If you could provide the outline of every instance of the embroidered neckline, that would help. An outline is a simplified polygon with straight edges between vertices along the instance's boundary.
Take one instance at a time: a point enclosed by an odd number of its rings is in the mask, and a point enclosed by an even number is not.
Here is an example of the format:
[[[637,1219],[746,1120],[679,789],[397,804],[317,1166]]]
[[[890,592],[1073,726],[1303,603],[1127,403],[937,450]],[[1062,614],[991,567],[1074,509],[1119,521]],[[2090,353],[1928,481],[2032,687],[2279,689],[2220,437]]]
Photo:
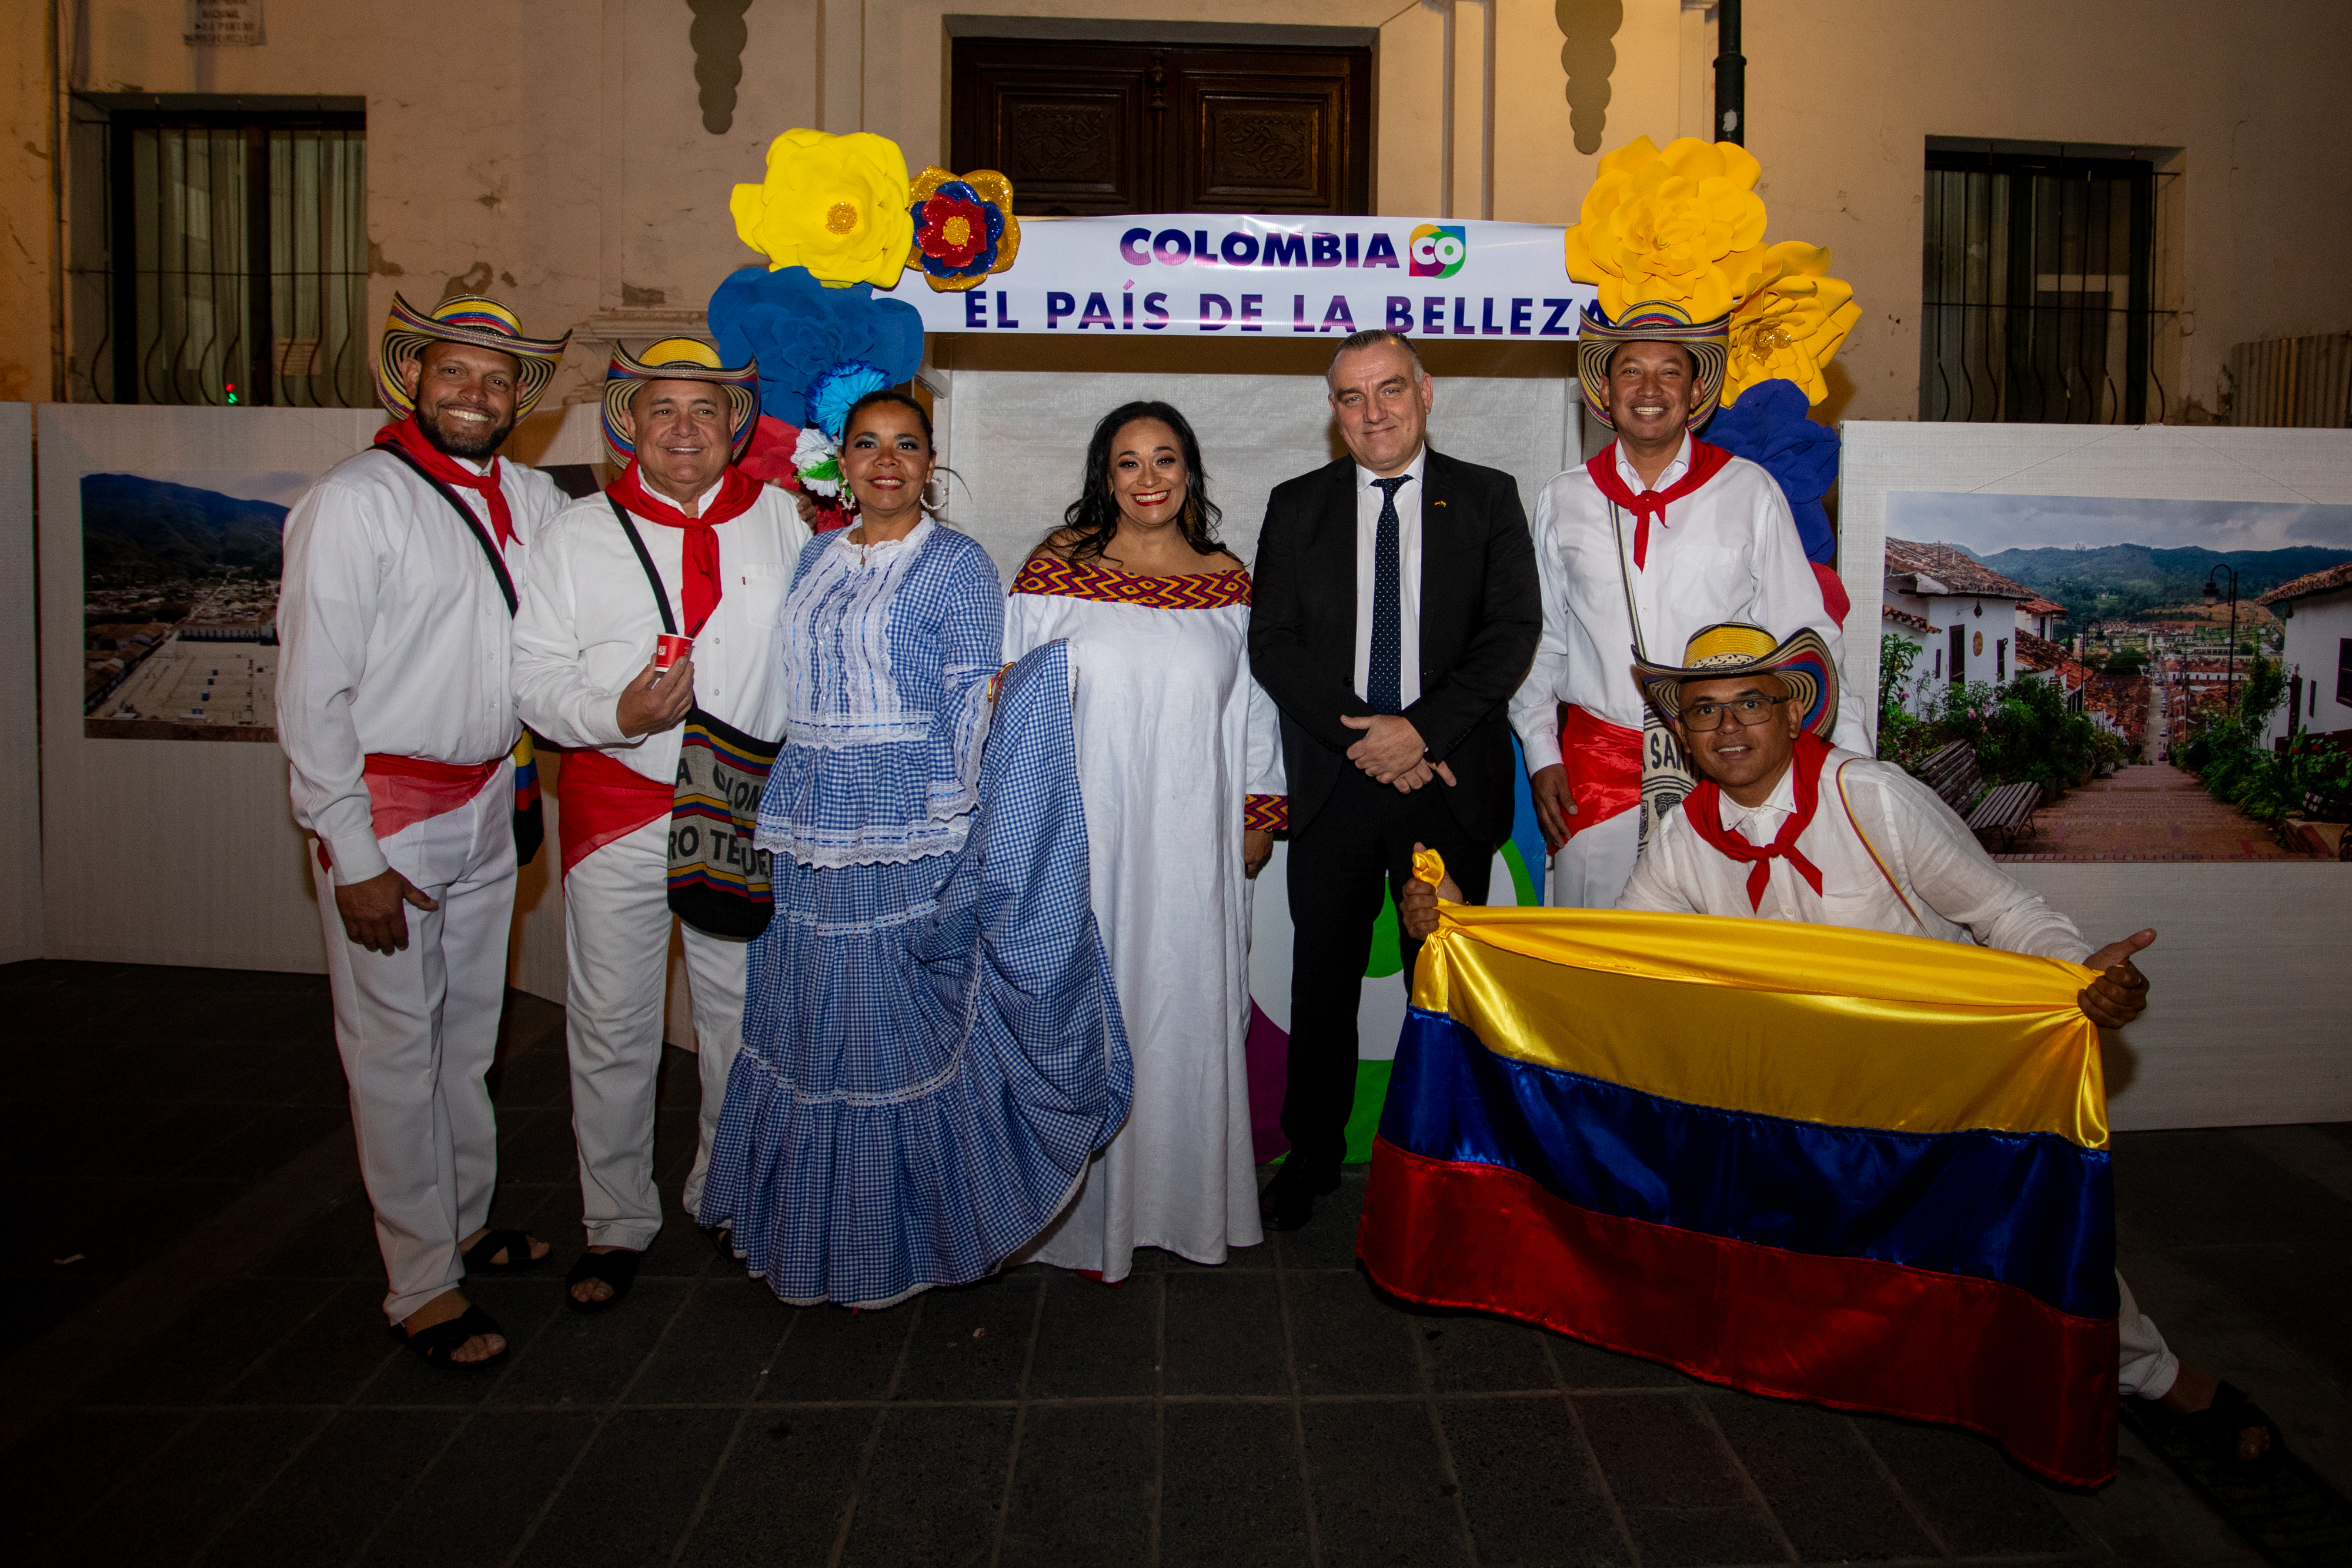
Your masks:
[[[1251,583],[1247,570],[1239,567],[1220,572],[1154,577],[1129,574],[1092,563],[1040,556],[1032,559],[1024,568],[1011,590],[1013,594],[1056,595],[1093,601],[1173,610],[1221,608],[1251,604]]]

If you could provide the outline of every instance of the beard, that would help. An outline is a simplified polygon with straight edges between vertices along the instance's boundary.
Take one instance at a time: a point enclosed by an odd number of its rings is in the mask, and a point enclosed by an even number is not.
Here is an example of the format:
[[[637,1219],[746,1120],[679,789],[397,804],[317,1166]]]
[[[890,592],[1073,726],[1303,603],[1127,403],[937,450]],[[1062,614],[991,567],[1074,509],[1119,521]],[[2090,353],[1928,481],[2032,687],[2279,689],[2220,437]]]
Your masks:
[[[478,434],[469,429],[453,429],[441,423],[437,409],[428,410],[420,403],[415,410],[417,425],[430,444],[446,455],[479,461],[493,454],[511,432],[514,422],[510,413],[502,423],[494,423]]]

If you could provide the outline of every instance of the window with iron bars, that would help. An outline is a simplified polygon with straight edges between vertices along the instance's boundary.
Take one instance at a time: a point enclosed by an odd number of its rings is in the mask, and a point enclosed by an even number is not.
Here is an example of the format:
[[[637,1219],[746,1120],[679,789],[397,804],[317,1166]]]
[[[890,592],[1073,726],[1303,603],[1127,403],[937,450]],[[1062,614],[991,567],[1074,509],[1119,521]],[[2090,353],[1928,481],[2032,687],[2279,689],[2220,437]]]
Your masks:
[[[364,99],[169,95],[77,95],[72,120],[69,396],[79,402],[355,408],[373,402],[367,351]]]
[[[2152,159],[1930,141],[1925,199],[1920,419],[1937,421],[2138,423],[2163,422],[2168,400],[2150,351],[2158,321],[2172,313],[2155,308],[2159,185],[2176,176],[2158,173]]]

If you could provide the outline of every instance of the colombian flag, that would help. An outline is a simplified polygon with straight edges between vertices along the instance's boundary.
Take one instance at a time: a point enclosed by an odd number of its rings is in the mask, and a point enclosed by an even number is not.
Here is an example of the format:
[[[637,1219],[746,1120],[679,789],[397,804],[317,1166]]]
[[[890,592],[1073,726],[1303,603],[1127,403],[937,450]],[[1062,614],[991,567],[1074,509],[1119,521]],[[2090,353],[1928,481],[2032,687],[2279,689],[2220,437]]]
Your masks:
[[[2114,1475],[2117,1354],[2112,1190],[2098,1034],[2074,1000],[2093,972],[2073,964],[1912,937],[1762,920],[1441,904],[1441,927],[1423,949],[1375,1149],[1358,1252],[1380,1287],[1417,1302],[1493,1311],[1757,1393],[1962,1427],[1994,1437],[2019,1461],[2062,1482],[2095,1486]]]

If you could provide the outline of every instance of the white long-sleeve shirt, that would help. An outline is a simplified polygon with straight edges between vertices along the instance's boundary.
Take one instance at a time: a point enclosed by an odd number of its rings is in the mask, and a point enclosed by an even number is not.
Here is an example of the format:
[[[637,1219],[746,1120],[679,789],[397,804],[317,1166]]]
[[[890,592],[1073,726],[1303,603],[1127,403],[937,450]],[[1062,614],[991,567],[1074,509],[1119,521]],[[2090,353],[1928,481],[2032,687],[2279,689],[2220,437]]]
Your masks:
[[[373,448],[342,461],[311,486],[287,517],[278,622],[281,649],[277,693],[278,737],[289,760],[290,789],[297,821],[326,843],[338,885],[368,880],[387,869],[374,834],[363,769],[367,753],[389,754],[466,766],[491,761],[511,749],[520,735],[511,683],[511,615],[478,542],[433,486],[396,458]],[[519,590],[534,535],[566,499],[551,479],[527,465],[502,459],[500,484],[514,532],[503,557]],[[451,489],[489,531],[488,501],[468,489]]]
[[[1842,631],[1824,605],[1819,584],[1779,486],[1760,466],[1735,456],[1697,492],[1668,505],[1663,525],[1652,522],[1643,567],[1632,564],[1636,518],[1622,513],[1622,556],[1609,502],[1581,465],[1557,476],[1538,497],[1533,524],[1544,623],[1531,669],[1508,706],[1531,772],[1561,761],[1556,704],[1572,703],[1615,725],[1639,731],[1645,702],[1631,671],[1635,636],[1622,583],[1630,576],[1640,613],[1643,645],[1653,662],[1679,664],[1690,636],[1710,624],[1736,621],[1757,624],[1782,640],[1809,626],[1823,634],[1833,657],[1842,657]],[[1620,448],[1615,448],[1617,473],[1633,493],[1670,488],[1689,469],[1689,437],[1653,486],[1645,486]],[[1835,739],[1843,746],[1869,748],[1861,714],[1848,705],[1836,720]]]
[[[574,500],[551,520],[534,544],[514,634],[516,693],[521,717],[534,731],[559,745],[605,750],[631,769],[664,784],[676,780],[683,728],[625,737],[616,721],[619,695],[652,658],[662,625],[650,583],[605,495]],[[766,486],[749,511],[716,526],[722,593],[692,648],[696,703],[714,717],[761,740],[778,740],[785,729],[789,691],[776,641],[779,615],[800,552],[811,537],[786,492]],[[684,530],[633,517],[682,633]]]
[[[1419,608],[1422,588],[1422,523],[1425,495],[1424,476],[1428,452],[1425,444],[1401,476],[1407,481],[1393,491],[1399,520],[1399,603],[1400,620],[1399,712],[1421,698]],[[1358,463],[1353,471],[1357,509],[1356,556],[1356,609],[1352,675],[1354,691],[1360,698],[1368,696],[1372,640],[1377,610],[1376,587],[1378,526],[1386,494],[1373,483],[1379,476]]]
[[[1685,809],[1667,813],[1642,855],[1617,908],[1772,919],[1920,936],[2080,963],[2092,950],[2074,923],[2000,868],[1960,819],[1933,790],[1895,766],[1833,748],[1823,765],[1816,812],[1794,845],[1822,874],[1818,894],[1785,855],[1766,861],[1769,881],[1759,903],[1751,907],[1747,886],[1753,866],[1724,854],[1692,829]],[[1756,845],[1769,844],[1796,809],[1793,765],[1761,806],[1742,808],[1727,794],[1718,797],[1722,826]],[[1910,903],[1908,911],[1854,830],[1857,821]],[[1844,801],[1838,789],[1842,764]]]

